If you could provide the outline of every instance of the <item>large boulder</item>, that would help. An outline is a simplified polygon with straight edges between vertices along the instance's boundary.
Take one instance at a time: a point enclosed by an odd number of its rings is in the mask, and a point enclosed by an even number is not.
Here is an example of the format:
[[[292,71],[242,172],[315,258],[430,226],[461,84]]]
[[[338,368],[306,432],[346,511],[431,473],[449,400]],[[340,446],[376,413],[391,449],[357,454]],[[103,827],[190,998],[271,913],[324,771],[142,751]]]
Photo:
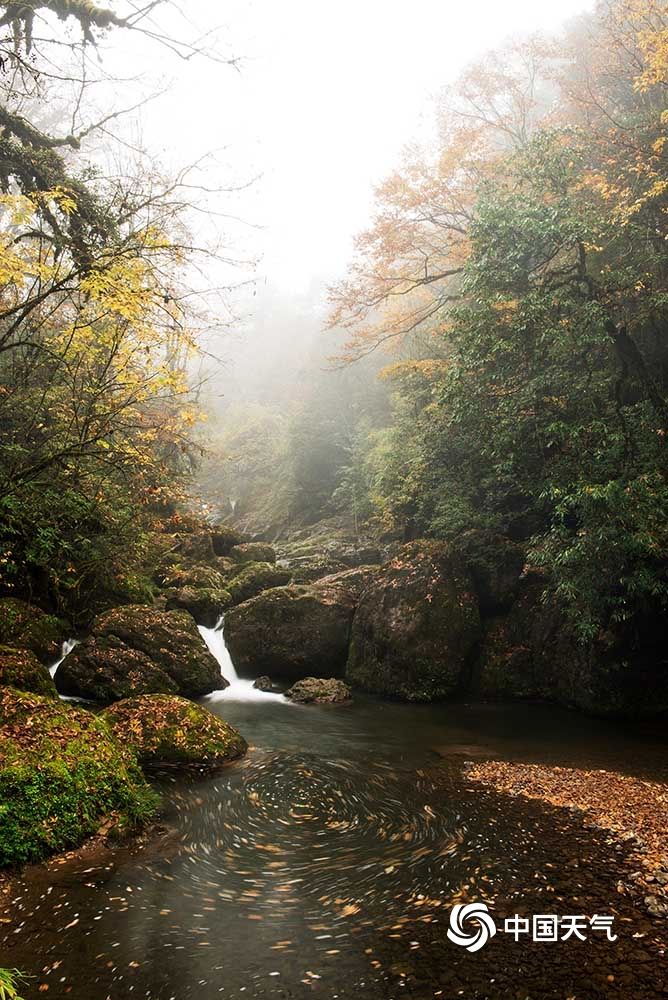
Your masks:
[[[113,737],[106,723],[93,713],[67,706],[57,700],[0,687],[0,866],[38,860],[52,853],[76,846],[88,835],[112,828],[120,832],[129,831],[151,817],[158,801],[148,786],[131,749]]]
[[[463,563],[446,543],[431,541],[416,541],[403,547],[395,557],[381,569],[363,593],[354,617],[346,680],[351,684],[372,692],[413,701],[428,701],[452,695],[465,683],[465,675],[480,634],[480,618],[472,580]]]
[[[56,661],[60,654],[62,643],[68,636],[68,625],[54,615],[46,613],[41,609],[22,600],[8,597],[0,599],[0,644],[30,650],[44,663],[48,664]]]
[[[348,588],[335,584],[292,585],[268,590],[228,611],[225,616],[225,639],[233,662],[238,671],[255,675],[266,673],[278,678],[298,679],[307,676],[342,676],[345,669],[351,623],[356,601]]]
[[[364,593],[375,579],[380,567],[376,565],[363,565],[330,574],[318,580],[318,587],[327,587],[336,586],[343,589],[358,603]]]
[[[219,589],[182,587],[165,591],[165,610],[185,610],[193,617],[197,624],[209,627],[214,627],[224,610],[233,602],[229,590]]]
[[[289,570],[283,569],[268,562],[251,562],[236,566],[236,571],[228,582],[227,586],[230,596],[230,603],[238,604],[258,595],[265,590],[286,585],[290,582],[291,576]]]
[[[304,704],[343,704],[351,701],[351,690],[342,680],[334,678],[323,678],[309,677],[297,681],[286,693],[287,698],[297,703]]]
[[[276,563],[276,554],[274,548],[269,544],[262,542],[248,542],[234,546],[229,552],[229,557],[238,563],[260,562],[267,563]]]
[[[0,646],[0,687],[10,686],[23,691],[28,691],[48,697],[57,698],[57,693],[54,682],[46,666],[38,660],[34,653],[29,650],[21,649],[5,646]]]
[[[592,638],[585,640],[578,636],[573,620],[551,591],[547,577],[538,570],[529,570],[523,578],[519,594],[508,614],[491,619],[486,625],[478,664],[473,676],[474,694],[491,699],[514,699],[521,698],[551,700],[598,715],[623,716],[653,715],[668,711],[668,672],[660,641],[664,625],[659,617],[634,628],[623,621],[601,630]]]
[[[60,665],[55,675],[56,687],[60,693],[103,701],[112,701],[144,693],[165,693],[196,697],[228,686],[228,682],[221,677],[219,665],[204,643],[190,614],[184,611],[162,611],[142,606],[122,606],[97,617],[93,622],[89,636],[72,650]]]
[[[162,694],[138,696],[117,702],[103,712],[102,716],[118,740],[132,748],[143,766],[158,765],[193,765],[206,768],[215,768],[244,754],[248,744],[237,731],[205,708],[184,698]]]
[[[494,615],[508,609],[519,591],[525,559],[524,548],[506,537],[486,529],[474,529],[460,535],[453,544],[453,550],[461,556],[471,575],[478,598],[481,614],[486,615]]]

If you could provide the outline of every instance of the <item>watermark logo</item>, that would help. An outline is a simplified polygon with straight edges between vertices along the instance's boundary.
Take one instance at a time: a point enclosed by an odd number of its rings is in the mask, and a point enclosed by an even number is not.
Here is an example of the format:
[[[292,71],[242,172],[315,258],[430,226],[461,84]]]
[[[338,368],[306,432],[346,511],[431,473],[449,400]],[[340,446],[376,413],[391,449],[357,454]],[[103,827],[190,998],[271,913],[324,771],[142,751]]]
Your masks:
[[[453,944],[466,948],[470,952],[476,952],[486,945],[498,931],[511,935],[517,943],[524,938],[536,942],[560,942],[572,939],[586,941],[590,933],[604,933],[608,941],[615,942],[619,938],[613,932],[614,917],[610,915],[572,915],[540,914],[527,917],[516,914],[504,920],[498,928],[486,904],[482,903],[456,904],[450,912],[450,925],[446,935]]]
[[[453,907],[450,914],[450,926],[447,932],[447,937],[454,943],[465,948],[470,952],[476,952],[486,945],[491,938],[496,934],[497,929],[493,919],[484,903],[470,903],[468,904],[458,904]]]

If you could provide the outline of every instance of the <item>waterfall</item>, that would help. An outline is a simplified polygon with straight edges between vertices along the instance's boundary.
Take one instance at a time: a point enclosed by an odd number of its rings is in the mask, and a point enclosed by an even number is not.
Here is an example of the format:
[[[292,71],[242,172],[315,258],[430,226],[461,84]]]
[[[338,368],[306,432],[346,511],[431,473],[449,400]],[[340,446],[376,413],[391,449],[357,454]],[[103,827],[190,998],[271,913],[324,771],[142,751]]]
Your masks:
[[[75,639],[69,639],[64,641],[62,645],[60,658],[48,668],[51,675],[53,678],[61,663],[73,648],[78,644],[79,640]]]
[[[229,683],[229,687],[221,691],[214,692],[207,696],[207,700],[225,700],[241,702],[264,702],[271,701],[291,704],[282,694],[261,691],[253,687],[253,680],[239,678],[225,644],[223,633],[224,618],[222,614],[213,629],[199,625],[198,629],[205,643],[219,665],[221,674]]]

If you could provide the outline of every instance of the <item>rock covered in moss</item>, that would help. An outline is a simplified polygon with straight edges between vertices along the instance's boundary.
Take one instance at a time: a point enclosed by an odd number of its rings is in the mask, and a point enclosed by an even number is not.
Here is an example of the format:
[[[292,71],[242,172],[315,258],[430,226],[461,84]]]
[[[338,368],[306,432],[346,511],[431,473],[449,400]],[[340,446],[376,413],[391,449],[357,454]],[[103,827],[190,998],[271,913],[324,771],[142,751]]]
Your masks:
[[[351,624],[356,601],[353,595],[346,587],[336,584],[325,585],[311,584],[273,588],[229,610],[225,616],[225,638],[233,663],[241,673],[266,673],[281,678],[298,679],[320,671],[324,676],[342,676],[345,668]]]
[[[70,707],[57,700],[2,687],[0,696],[0,866],[38,860],[55,852],[74,847],[103,826],[123,832],[133,829],[151,817],[158,800],[145,781],[132,750],[115,739],[104,720],[87,711]]]
[[[234,546],[229,552],[229,557],[238,563],[260,562],[265,563],[276,563],[276,554],[274,548],[269,544],[262,542],[247,542]]]
[[[403,547],[396,556],[379,571],[362,595],[354,617],[346,680],[353,685],[372,692],[413,701],[428,701],[452,695],[463,683],[463,675],[480,635],[480,619],[471,577],[447,544],[433,541],[416,541]]]
[[[214,566],[203,564],[196,564],[188,566],[175,565],[164,574],[164,584],[169,587],[180,588],[184,587],[193,588],[223,589],[225,580],[222,573]]]
[[[93,622],[89,636],[69,653],[57,670],[55,680],[59,693],[103,701],[112,701],[144,693],[168,693],[196,697],[228,686],[228,682],[221,677],[219,666],[202,639],[191,615],[184,611],[162,611],[142,606],[127,605],[115,609],[97,617]]]
[[[297,681],[286,693],[286,697],[297,703],[306,704],[341,704],[349,702],[352,697],[350,688],[342,680],[334,678],[323,678],[309,677]]]
[[[54,682],[46,666],[38,660],[34,653],[29,650],[12,648],[7,646],[0,646],[0,686],[5,687],[10,686],[19,690],[38,694],[56,699],[57,693]]]
[[[179,589],[170,589],[165,592],[165,610],[186,610],[198,624],[209,628],[214,627],[224,610],[232,604],[232,598],[229,590],[221,589],[183,587]]]
[[[211,768],[217,767],[244,754],[248,744],[235,729],[203,707],[184,698],[161,694],[130,698],[117,702],[104,711],[103,716],[118,739],[132,747],[143,765],[183,764]]]
[[[68,637],[69,627],[63,620],[54,615],[45,613],[42,609],[16,598],[0,598],[0,644],[30,650],[45,664],[53,663],[58,659],[63,641]]]
[[[363,565],[330,574],[318,580],[318,586],[337,586],[346,590],[355,601],[359,602],[363,594],[375,578],[380,567],[376,565]]]
[[[267,562],[251,562],[236,566],[236,571],[226,585],[231,599],[231,603],[238,604],[258,595],[265,590],[286,585],[290,582],[291,576],[290,572]]]

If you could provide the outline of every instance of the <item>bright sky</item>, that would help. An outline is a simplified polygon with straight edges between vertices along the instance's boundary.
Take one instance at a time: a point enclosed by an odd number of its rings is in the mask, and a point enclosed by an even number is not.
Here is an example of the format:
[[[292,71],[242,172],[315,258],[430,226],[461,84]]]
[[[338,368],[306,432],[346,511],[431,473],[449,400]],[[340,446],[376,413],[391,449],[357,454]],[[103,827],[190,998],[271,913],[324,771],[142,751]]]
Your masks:
[[[262,178],[231,208],[263,226],[249,232],[250,247],[262,258],[258,272],[269,285],[286,294],[305,290],[314,279],[343,273],[354,236],[369,217],[373,187],[395,164],[403,146],[418,131],[422,116],[429,113],[429,96],[455,77],[473,59],[514,34],[557,28],[564,20],[592,7],[592,0],[503,0],[411,0],[338,0],[334,3],[311,0],[188,0],[187,18],[203,32],[216,28],[221,48],[242,58],[240,71],[200,59],[185,63],[168,57],[162,48],[141,43],[138,54],[146,60],[147,77],[173,79],[170,92],[142,112],[144,140],[168,164],[184,164],[211,150],[221,150],[209,179],[222,178],[238,182],[260,173]],[[118,53],[118,34],[112,41],[121,66],[133,55],[127,48]]]

